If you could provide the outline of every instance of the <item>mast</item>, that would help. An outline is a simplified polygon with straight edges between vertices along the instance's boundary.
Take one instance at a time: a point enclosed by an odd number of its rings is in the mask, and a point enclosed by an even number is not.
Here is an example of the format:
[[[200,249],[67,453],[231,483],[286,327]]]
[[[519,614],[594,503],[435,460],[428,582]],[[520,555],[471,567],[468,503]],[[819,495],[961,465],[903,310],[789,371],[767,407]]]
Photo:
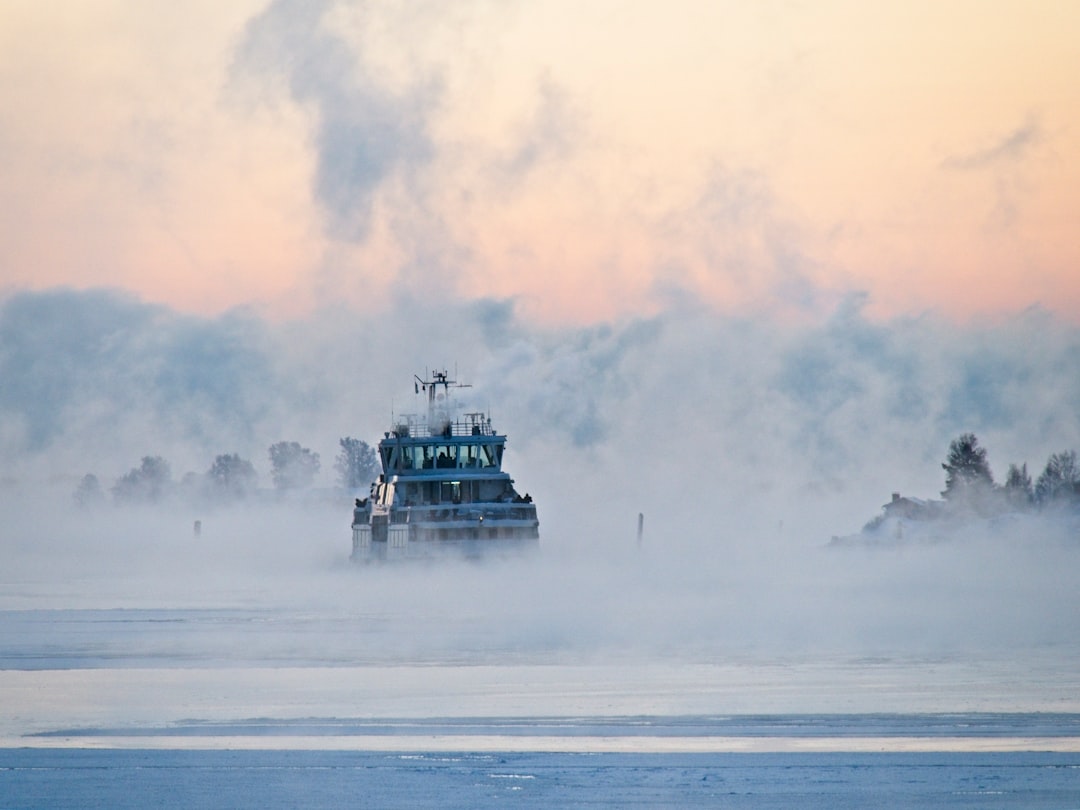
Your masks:
[[[428,427],[432,435],[442,434],[449,429],[452,421],[452,416],[450,408],[450,387],[461,388],[472,387],[468,384],[464,384],[450,378],[447,370],[431,372],[431,379],[423,379],[414,374],[415,381],[414,388],[417,395],[422,391],[427,394],[428,406],[427,419]]]

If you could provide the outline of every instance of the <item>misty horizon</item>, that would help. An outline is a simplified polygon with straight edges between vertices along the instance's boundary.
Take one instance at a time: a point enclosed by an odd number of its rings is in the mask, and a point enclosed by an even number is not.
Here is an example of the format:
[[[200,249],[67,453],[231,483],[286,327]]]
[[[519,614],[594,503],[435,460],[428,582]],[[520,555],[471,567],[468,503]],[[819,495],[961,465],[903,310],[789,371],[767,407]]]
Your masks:
[[[1080,343],[1080,331],[1036,310],[988,327],[957,325],[932,316],[879,323],[846,306],[821,323],[782,326],[691,311],[568,332],[539,329],[516,317],[511,302],[446,301],[407,329],[393,331],[416,302],[402,302],[400,311],[279,323],[244,314],[200,319],[105,290],[10,294],[0,305],[6,467],[4,492],[10,605],[42,605],[20,582],[48,582],[53,604],[216,607],[238,604],[275,611],[301,605],[321,616],[377,614],[409,593],[409,609],[386,619],[400,634],[377,631],[371,654],[426,656],[459,646],[528,657],[626,654],[712,657],[738,651],[836,651],[839,655],[952,654],[1073,644],[1078,604],[1068,581],[1079,550],[1068,526],[1052,520],[956,532],[951,543],[873,550],[827,548],[831,536],[856,532],[894,492],[937,495],[943,484],[942,462],[950,441],[963,430],[976,431],[999,480],[1006,465],[1075,446],[1077,378],[1065,372]],[[267,440],[293,439],[323,455],[325,476],[338,438],[350,434],[376,444],[395,414],[413,409],[412,373],[436,365],[431,346],[454,347],[464,407],[490,409],[495,427],[509,436],[504,468],[535,498],[540,519],[541,555],[482,566],[356,567],[349,564],[351,497],[243,501],[210,509],[177,502],[80,512],[70,498],[75,481],[88,470],[127,472],[147,452],[159,453],[178,468],[200,448],[247,448],[267,484]],[[435,615],[447,604],[465,624],[415,625],[416,614]],[[383,344],[391,333],[394,352],[356,350]],[[635,541],[637,514],[645,518],[642,549]]]
[[[512,302],[445,300],[440,308],[403,300],[396,310],[359,315],[333,311],[301,321],[273,322],[242,311],[210,319],[185,315],[108,290],[11,293],[0,301],[2,448],[5,478],[43,486],[62,477],[69,496],[83,475],[92,472],[106,489],[148,455],[164,457],[178,480],[188,471],[204,473],[218,453],[237,453],[253,463],[264,488],[271,479],[267,448],[276,441],[295,441],[319,454],[323,464],[314,486],[333,486],[333,463],[341,437],[354,436],[375,446],[396,413],[416,411],[411,374],[435,366],[455,367],[472,387],[458,390],[461,407],[490,411],[496,428],[508,434],[507,468],[548,514],[603,483],[597,503],[616,504],[623,517],[644,511],[661,491],[676,510],[692,520],[697,504],[787,501],[812,512],[823,505],[837,511],[830,534],[847,532],[856,518],[871,516],[892,492],[931,497],[942,489],[941,463],[951,440],[965,431],[977,433],[998,481],[1008,465],[1026,463],[1035,475],[1050,454],[1080,446],[1075,407],[1080,380],[1066,371],[1080,348],[1080,330],[1036,309],[987,326],[954,324],[931,315],[881,323],[864,317],[857,302],[820,322],[787,326],[719,316],[704,310],[675,310],[664,316],[566,331],[540,329],[517,317]],[[451,347],[443,363],[431,356],[433,346]]]

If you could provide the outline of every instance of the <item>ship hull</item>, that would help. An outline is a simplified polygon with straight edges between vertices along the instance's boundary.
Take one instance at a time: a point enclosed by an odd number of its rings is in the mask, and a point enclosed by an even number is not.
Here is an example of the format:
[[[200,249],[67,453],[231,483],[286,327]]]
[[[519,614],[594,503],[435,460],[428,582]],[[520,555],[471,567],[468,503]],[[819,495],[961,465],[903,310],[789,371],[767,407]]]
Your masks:
[[[478,526],[450,523],[429,525],[417,524],[389,524],[384,532],[368,523],[353,526],[353,539],[351,559],[355,562],[373,562],[446,556],[473,558],[496,556],[534,551],[539,548],[538,524],[534,521],[516,521],[495,525]]]

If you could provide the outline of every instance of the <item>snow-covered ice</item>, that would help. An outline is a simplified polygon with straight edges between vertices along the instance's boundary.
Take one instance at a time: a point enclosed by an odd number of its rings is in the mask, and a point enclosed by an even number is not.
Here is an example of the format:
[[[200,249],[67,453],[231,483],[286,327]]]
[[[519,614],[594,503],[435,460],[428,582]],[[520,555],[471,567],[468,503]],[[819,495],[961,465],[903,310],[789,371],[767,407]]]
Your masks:
[[[739,545],[591,549],[549,541],[540,555],[501,560],[357,568],[346,560],[348,537],[339,514],[326,510],[271,509],[207,519],[198,539],[180,519],[122,524],[114,513],[52,528],[24,526],[4,539],[6,564],[0,579],[0,737],[3,745],[151,746],[415,746],[420,738],[396,727],[374,743],[370,735],[306,735],[295,727],[219,734],[222,724],[264,721],[465,718],[610,718],[811,714],[1080,712],[1079,598],[1072,577],[1080,551],[1055,539],[870,551],[791,544],[772,538]],[[679,749],[677,742],[622,726],[616,735],[531,735],[472,735],[476,747],[507,745]],[[686,734],[681,750],[749,747],[717,733],[704,743]],[[456,734],[431,732],[423,745],[445,748]],[[213,734],[195,734],[192,723],[216,724]],[[758,746],[781,747],[775,734]]]

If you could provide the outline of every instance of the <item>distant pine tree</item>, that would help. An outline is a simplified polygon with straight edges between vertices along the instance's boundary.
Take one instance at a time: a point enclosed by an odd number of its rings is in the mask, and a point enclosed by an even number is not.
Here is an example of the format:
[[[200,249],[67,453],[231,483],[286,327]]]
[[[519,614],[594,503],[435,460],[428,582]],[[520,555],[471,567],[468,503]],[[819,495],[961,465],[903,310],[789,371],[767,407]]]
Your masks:
[[[964,433],[950,443],[947,461],[941,465],[946,473],[946,486],[941,495],[948,500],[969,499],[974,496],[979,496],[993,490],[994,484],[993,477],[988,463],[986,450],[979,446],[976,436],[972,433]]]
[[[1014,508],[1026,508],[1034,501],[1034,492],[1031,477],[1028,473],[1026,463],[1019,467],[1015,464],[1010,464],[1004,486],[1007,499]]]
[[[1051,455],[1044,470],[1040,475],[1034,489],[1035,500],[1041,504],[1049,504],[1073,501],[1080,499],[1080,468],[1075,451],[1070,450]]]

